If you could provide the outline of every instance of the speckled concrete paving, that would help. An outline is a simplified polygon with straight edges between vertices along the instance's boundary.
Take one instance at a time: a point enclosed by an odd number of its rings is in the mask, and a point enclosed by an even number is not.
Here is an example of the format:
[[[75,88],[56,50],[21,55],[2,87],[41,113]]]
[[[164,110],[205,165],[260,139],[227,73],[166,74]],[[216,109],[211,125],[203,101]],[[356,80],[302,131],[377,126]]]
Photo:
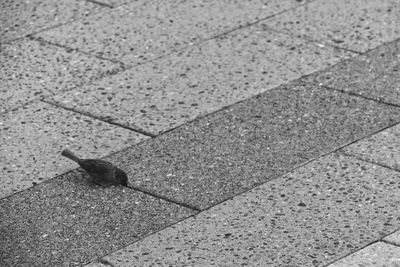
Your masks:
[[[88,0],[60,1],[51,0],[13,1],[5,0],[0,6],[0,94],[0,266],[186,266],[239,266],[399,266],[400,228],[400,172],[397,152],[400,116],[399,89],[400,2],[393,0],[376,1],[372,0],[273,0],[269,1]],[[95,157],[109,160],[126,171],[129,177],[129,186],[100,187],[91,183],[89,177],[72,162],[59,155],[66,146],[82,157]]]
[[[274,29],[317,41],[331,45],[360,52],[365,52],[382,44],[398,38],[400,34],[400,7],[397,0],[384,0],[380,1],[370,0],[355,0],[351,1],[343,0],[316,0],[307,5],[281,14],[265,21],[266,25]]]
[[[152,0],[139,5],[135,2],[97,15],[91,16],[83,20],[37,34],[36,36],[52,42],[95,54],[106,58],[118,60],[135,65],[168,54],[171,50],[181,48],[194,42],[209,38],[213,36],[272,15],[301,4],[306,1],[285,0],[263,1],[232,1],[228,0],[214,1],[200,1]]]
[[[400,125],[397,125],[355,143],[340,150],[340,152],[345,154],[354,156],[363,160],[379,164],[400,171]]]
[[[77,0],[28,0],[15,1],[11,0],[2,0],[0,3],[0,43],[2,43],[34,33],[44,29],[53,27],[57,25],[63,24],[69,21],[78,19],[86,16],[91,13],[100,12],[103,8],[99,5],[94,4],[87,1]]]
[[[59,47],[53,46],[26,38],[6,44],[0,44],[0,114],[11,109],[15,109],[33,100],[65,91],[84,84],[101,77],[118,71],[122,68],[119,64],[100,59],[74,51],[69,51]]]
[[[325,86],[335,89],[344,91],[396,105],[400,105],[400,39],[389,44],[373,50],[354,59],[338,64],[327,70],[319,73],[318,77],[318,81]]]
[[[202,114],[206,114],[272,88],[276,86],[320,69],[354,55],[350,53],[328,47],[321,47],[303,40],[272,32],[258,23],[245,31],[238,31],[206,42],[202,44],[145,65],[122,72],[114,76],[102,79],[97,82],[52,97],[49,101],[134,128],[138,128],[157,134],[176,127]]]
[[[400,247],[385,243],[380,242],[367,246],[367,247],[351,255],[328,266],[329,267],[395,267],[400,266]]]
[[[122,186],[103,188],[89,182],[90,178],[84,173],[74,171],[15,195],[0,202],[0,237],[0,266],[77,266],[113,251],[195,213],[195,211],[161,200]]]
[[[321,88],[311,83],[295,82],[268,91],[260,95],[208,116],[195,121],[166,134],[128,149],[122,153],[113,155],[113,159],[121,163],[124,168],[135,177],[130,184],[203,209],[207,208],[250,188],[274,178],[293,168],[314,158],[394,123],[400,121],[400,109],[385,105],[376,102]]]
[[[116,266],[240,266],[244,264],[251,266],[321,266],[364,246],[398,228],[400,221],[398,206],[400,202],[400,173],[348,157],[334,154],[319,159],[284,176],[262,185],[173,226],[148,237],[106,257],[105,260]]]
[[[38,102],[4,114],[0,123],[1,134],[0,139],[0,173],[1,179],[0,198],[4,197],[42,182],[77,167],[75,163],[61,156],[61,151],[67,147],[76,152],[83,158],[100,158],[146,139],[147,137],[123,128],[117,127],[92,118],[56,107],[46,103]]]

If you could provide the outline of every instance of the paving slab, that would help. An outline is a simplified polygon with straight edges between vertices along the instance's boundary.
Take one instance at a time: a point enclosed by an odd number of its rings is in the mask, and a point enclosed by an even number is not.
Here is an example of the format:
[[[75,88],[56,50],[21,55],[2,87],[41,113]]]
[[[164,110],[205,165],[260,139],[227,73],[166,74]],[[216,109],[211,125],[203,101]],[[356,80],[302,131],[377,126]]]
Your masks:
[[[1,133],[0,138],[0,175],[1,179],[0,198],[4,197],[27,188],[63,173],[78,167],[75,163],[61,156],[61,152],[64,148],[68,147],[82,157],[91,158],[100,158],[146,139],[147,137],[123,128],[112,125],[89,117],[39,102],[31,104],[17,110],[3,114],[0,124]]]
[[[235,32],[203,43],[199,46],[194,46],[186,50],[120,73],[115,76],[105,78],[86,86],[79,87],[75,90],[53,96],[50,101],[66,107],[88,113],[97,117],[116,122],[134,128],[140,128],[155,134],[174,128],[203,114],[209,113],[277,86],[281,84],[336,63],[342,59],[350,57],[354,54],[327,47],[324,48],[297,38],[291,38],[286,35],[275,33],[257,24],[245,30]]]
[[[328,267],[396,267],[400,266],[400,247],[381,242],[377,242],[358,251],[332,264],[328,265]]]
[[[400,105],[400,39],[395,41],[381,46],[363,55],[338,64],[324,71],[318,73],[318,79],[321,84],[328,87],[344,91],[396,105]]]
[[[384,240],[391,243],[396,245],[399,246],[400,246],[400,231],[397,231],[393,233],[392,234],[385,237]]]
[[[369,137],[361,140],[349,146],[347,146],[340,150],[340,153],[343,153],[347,155],[351,155],[364,160],[375,163],[395,169],[400,171],[400,125],[398,124],[396,125],[376,134]]]
[[[190,44],[255,21],[260,18],[266,17],[296,6],[301,5],[304,1],[286,0],[260,1],[233,1],[229,0],[215,1],[200,1],[154,0],[138,5],[138,3],[128,4],[100,14],[40,33],[36,36],[49,41],[98,55],[106,58],[118,60],[128,64],[135,65],[168,54],[172,50],[181,48]]]
[[[397,0],[385,0],[381,1],[369,0],[355,0],[353,1],[341,0],[332,1],[328,0],[317,0],[308,4],[281,14],[265,21],[265,24],[274,29],[335,46],[360,52],[365,52],[382,44],[396,39],[400,37],[400,6]]]
[[[268,182],[234,198],[211,208],[192,217],[132,244],[103,258],[114,266],[239,266],[243,265],[256,266],[322,266],[361,248],[398,228],[400,221],[398,206],[400,202],[400,176],[398,172],[337,154],[331,154],[302,167],[284,176]]]
[[[33,100],[71,89],[75,87],[89,82],[108,74],[113,73],[121,69],[120,65],[107,60],[103,60],[74,51],[68,51],[62,48],[42,43],[25,38],[6,44],[0,44],[0,114],[8,110],[17,108]]]
[[[122,186],[114,186],[105,188],[92,184],[88,175],[76,170],[4,199],[0,200],[0,260],[0,266],[80,266],[127,245],[190,215],[195,214],[192,210],[164,201]]]
[[[69,21],[84,17],[93,12],[98,12],[104,8],[101,6],[87,1],[79,0],[24,0],[20,1],[4,0],[0,4],[0,25],[2,26],[0,29],[0,43],[5,42],[37,32],[41,30],[65,23]]]
[[[155,138],[113,155],[110,159],[115,160],[135,179],[130,179],[130,185],[194,206],[200,209],[205,209],[246,190],[276,177],[308,161],[397,122],[399,118],[400,109],[339,92],[321,88],[313,84],[305,83],[299,81],[279,87],[205,117],[196,120]]]

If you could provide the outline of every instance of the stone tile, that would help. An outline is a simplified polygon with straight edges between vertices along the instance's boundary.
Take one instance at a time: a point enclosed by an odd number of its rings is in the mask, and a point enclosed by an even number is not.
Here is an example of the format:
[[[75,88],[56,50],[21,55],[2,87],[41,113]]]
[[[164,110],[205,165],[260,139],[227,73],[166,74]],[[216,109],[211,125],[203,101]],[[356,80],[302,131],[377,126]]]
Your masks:
[[[2,0],[0,3],[0,25],[3,25],[0,29],[0,43],[8,41],[34,33],[41,30],[65,23],[72,20],[85,17],[91,13],[100,11],[102,7],[87,1],[77,0],[24,0],[20,1],[8,0]]]
[[[11,112],[3,114],[0,124],[0,151],[0,175],[1,179],[0,198],[24,189],[72,169],[78,167],[75,163],[61,156],[61,151],[68,146],[79,155],[86,158],[97,157],[103,157],[146,139],[147,137],[128,130],[105,123],[92,118],[43,103],[32,103],[32,104]]]
[[[394,244],[400,246],[400,231],[397,231],[388,236],[384,238],[384,240]]]
[[[302,167],[284,176],[264,184],[232,199],[211,208],[195,216],[145,238],[105,257],[104,260],[116,266],[239,266],[246,264],[250,266],[323,266],[360,248],[398,228],[400,221],[398,207],[400,203],[400,173],[348,157],[332,154]]]
[[[211,115],[194,121],[149,141],[139,144],[111,157],[116,162],[135,178],[129,184],[201,209],[205,209],[255,186],[277,177],[299,165],[394,123],[400,119],[400,109],[338,92],[316,87],[312,84],[296,82],[265,92],[261,95],[242,102]]]
[[[190,215],[195,214],[192,210],[149,196],[123,186],[114,186],[107,188],[103,188],[90,183],[87,175],[78,171],[73,171],[0,201],[0,236],[0,266],[80,266],[127,245]]]
[[[386,42],[394,40],[400,37],[400,6],[397,0],[385,0],[381,1],[367,0],[355,0],[353,1],[341,0],[332,1],[328,0],[317,0],[306,5],[284,13],[263,22],[275,29],[318,41],[324,43],[360,52],[364,52]]]
[[[400,266],[400,247],[395,246],[381,242],[380,242],[367,246],[367,247],[348,256],[332,264],[328,265],[328,267],[384,267],[396,267]]]
[[[352,155],[364,160],[371,162],[377,163],[400,171],[400,124],[396,125],[378,133],[367,138],[363,139],[340,150],[341,153],[348,155]]]
[[[133,127],[138,127],[157,134],[180,125],[200,115],[209,113],[304,75],[338,62],[342,58],[349,58],[352,54],[336,49],[319,47],[312,43],[272,32],[258,25],[253,27],[214,39],[180,52],[150,63],[145,64],[72,91],[56,95],[49,100],[64,106],[86,112],[99,117]]]
[[[104,57],[121,61],[125,63],[135,65],[168,54],[172,50],[181,48],[187,45],[246,24],[299,5],[306,1],[285,0],[261,1],[233,1],[229,0],[217,1],[200,1],[196,2],[171,0],[153,0],[140,5],[136,3],[116,8],[108,12],[91,16],[85,19],[44,32],[39,33],[38,36],[47,40]]]
[[[318,80],[322,85],[333,88],[392,104],[400,105],[400,39],[391,43],[381,46],[374,50],[353,59],[334,66],[325,71],[316,74]]]
[[[59,47],[54,46],[27,39],[21,39],[8,44],[0,45],[0,113],[16,108],[25,104],[30,101],[63,91],[68,90],[80,85],[84,84],[121,69],[120,65],[105,60],[101,60],[97,58],[73,51],[67,51]]]

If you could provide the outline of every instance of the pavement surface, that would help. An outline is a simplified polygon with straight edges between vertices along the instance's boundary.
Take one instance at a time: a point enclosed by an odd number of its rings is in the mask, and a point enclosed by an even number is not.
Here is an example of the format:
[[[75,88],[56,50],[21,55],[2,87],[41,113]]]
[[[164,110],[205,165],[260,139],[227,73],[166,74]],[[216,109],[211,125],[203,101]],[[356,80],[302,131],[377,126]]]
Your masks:
[[[18,1],[4,0],[0,5],[0,266],[330,266],[400,266],[400,69],[400,2],[396,0],[257,0],[253,1],[103,0],[29,0]],[[128,186],[101,187],[92,183],[90,177],[73,163],[59,154],[65,147],[86,158],[105,158],[127,172],[129,179]]]

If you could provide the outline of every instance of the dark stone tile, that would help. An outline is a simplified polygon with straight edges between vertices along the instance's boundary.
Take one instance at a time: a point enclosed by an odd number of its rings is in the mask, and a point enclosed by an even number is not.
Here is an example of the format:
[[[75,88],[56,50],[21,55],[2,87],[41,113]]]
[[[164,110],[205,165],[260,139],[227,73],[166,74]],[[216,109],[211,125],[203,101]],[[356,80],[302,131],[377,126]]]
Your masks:
[[[134,178],[129,182],[133,185],[203,209],[214,205],[239,193],[276,177],[305,162],[394,123],[399,120],[400,109],[338,92],[320,88],[312,84],[298,82],[282,86],[198,120],[114,155],[112,159],[121,164]]]
[[[400,213],[398,207],[400,203],[400,173],[355,159],[335,154],[331,154],[299,168],[292,172],[260,186],[194,216],[102,258],[114,266],[294,266],[323,266],[360,249],[397,229],[400,222]],[[386,259],[398,252],[394,250]]]
[[[392,104],[400,105],[400,38],[396,41],[382,46],[363,55],[341,63],[334,66],[316,75],[312,75],[312,79],[319,81],[322,85],[344,91]]]
[[[81,265],[123,247],[194,213],[192,210],[149,196],[126,187],[118,186],[103,188],[90,183],[87,176],[78,171],[74,171],[0,201],[0,266],[70,266]]]

